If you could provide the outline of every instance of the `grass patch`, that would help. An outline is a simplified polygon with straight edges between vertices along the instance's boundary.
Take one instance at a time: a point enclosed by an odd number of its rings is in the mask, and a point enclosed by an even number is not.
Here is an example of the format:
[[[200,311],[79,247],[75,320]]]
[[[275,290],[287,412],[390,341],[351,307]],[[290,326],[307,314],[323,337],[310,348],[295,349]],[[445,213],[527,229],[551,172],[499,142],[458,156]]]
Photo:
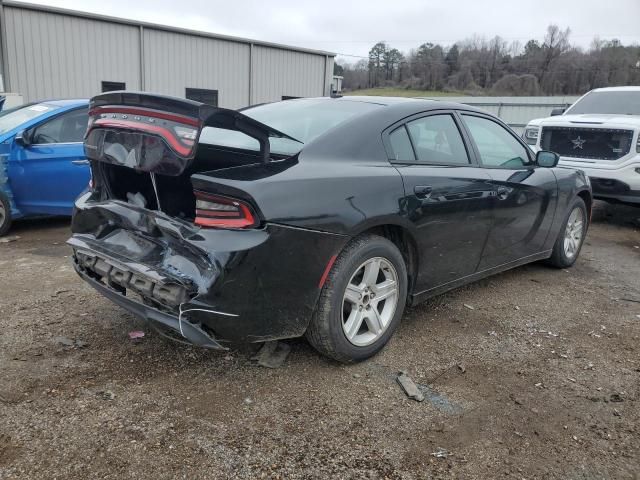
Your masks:
[[[382,87],[380,88],[373,88],[350,91],[351,92],[343,92],[344,95],[358,95],[377,96],[420,97],[425,96],[429,97],[440,96],[459,96],[464,94],[457,92],[449,92],[437,91],[421,90],[386,87]]]

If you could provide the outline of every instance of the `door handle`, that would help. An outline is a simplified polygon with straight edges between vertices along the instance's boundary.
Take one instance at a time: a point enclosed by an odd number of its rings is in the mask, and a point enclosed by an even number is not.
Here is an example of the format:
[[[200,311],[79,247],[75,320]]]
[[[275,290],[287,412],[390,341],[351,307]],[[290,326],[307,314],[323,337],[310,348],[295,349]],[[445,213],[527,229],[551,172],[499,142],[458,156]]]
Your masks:
[[[72,160],[72,162],[71,163],[75,165],[89,165],[89,161],[85,159],[83,160]]]
[[[415,186],[414,188],[414,192],[417,198],[423,199],[427,199],[431,196],[433,189],[431,186],[425,186],[419,185],[421,186]]]
[[[508,196],[511,190],[507,187],[503,186],[499,186],[496,192],[496,195],[499,200],[505,200]]]

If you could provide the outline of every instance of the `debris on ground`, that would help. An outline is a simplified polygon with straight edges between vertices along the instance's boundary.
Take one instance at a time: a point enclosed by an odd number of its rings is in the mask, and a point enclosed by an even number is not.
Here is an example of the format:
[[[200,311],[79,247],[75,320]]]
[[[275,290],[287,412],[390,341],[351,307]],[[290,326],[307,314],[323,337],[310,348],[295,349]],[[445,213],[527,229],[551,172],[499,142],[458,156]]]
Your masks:
[[[105,390],[103,391],[99,391],[95,394],[105,400],[112,400],[115,398],[115,394],[111,391],[109,390]]]
[[[471,305],[467,304],[463,304],[464,307],[471,310],[476,310],[474,309],[476,308]]]
[[[75,344],[74,340],[71,339],[67,337],[62,336],[58,336],[54,338],[54,342],[60,345],[67,347],[73,347]]]
[[[291,347],[286,343],[278,341],[270,341],[264,343],[258,353],[251,359],[257,361],[257,364],[264,367],[273,369],[281,367],[284,363],[291,349]]]
[[[145,334],[145,332],[143,331],[130,331],[128,334],[129,338],[133,340],[144,338]]]
[[[619,403],[624,401],[621,395],[616,393],[610,395],[609,400],[610,402]]]
[[[6,237],[0,238],[0,243],[8,243],[16,241],[21,238],[18,236],[10,236]]]
[[[464,374],[466,372],[466,368],[461,364],[457,364],[457,367],[460,372]]]
[[[441,448],[437,448],[436,452],[431,453],[431,456],[433,456],[437,458],[446,458],[451,455],[451,453],[445,449]]]
[[[397,380],[404,390],[407,396],[411,399],[421,402],[425,400],[424,394],[420,391],[418,387],[408,375],[406,372],[402,371],[398,374]]]

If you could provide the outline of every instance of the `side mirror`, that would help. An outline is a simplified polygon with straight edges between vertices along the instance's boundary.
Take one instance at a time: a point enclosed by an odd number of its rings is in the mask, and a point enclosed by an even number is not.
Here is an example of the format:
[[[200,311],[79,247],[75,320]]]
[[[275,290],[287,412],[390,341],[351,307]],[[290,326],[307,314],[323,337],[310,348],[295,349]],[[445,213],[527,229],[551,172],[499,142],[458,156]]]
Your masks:
[[[31,132],[27,130],[23,130],[16,134],[15,138],[15,142],[19,145],[25,147],[31,144]]]
[[[566,110],[566,108],[555,108],[551,110],[550,116],[558,116],[563,114]]]
[[[560,159],[559,155],[554,152],[541,150],[536,153],[536,162],[538,166],[543,167],[551,168],[557,166]]]

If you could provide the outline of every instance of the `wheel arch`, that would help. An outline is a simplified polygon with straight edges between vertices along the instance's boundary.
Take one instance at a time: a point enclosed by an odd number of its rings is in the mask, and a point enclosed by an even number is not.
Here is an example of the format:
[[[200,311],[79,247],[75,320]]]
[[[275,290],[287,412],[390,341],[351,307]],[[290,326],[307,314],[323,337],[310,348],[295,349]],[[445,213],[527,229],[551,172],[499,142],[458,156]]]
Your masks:
[[[577,192],[577,196],[581,198],[584,202],[587,209],[587,213],[589,220],[591,219],[593,203],[593,198],[591,192],[588,190],[584,189]]]
[[[369,234],[375,234],[390,240],[400,251],[405,261],[407,269],[408,280],[407,291],[408,297],[411,298],[416,280],[420,262],[419,251],[415,236],[408,227],[397,223],[383,222],[375,224],[370,224],[365,227],[358,230],[354,237]]]

